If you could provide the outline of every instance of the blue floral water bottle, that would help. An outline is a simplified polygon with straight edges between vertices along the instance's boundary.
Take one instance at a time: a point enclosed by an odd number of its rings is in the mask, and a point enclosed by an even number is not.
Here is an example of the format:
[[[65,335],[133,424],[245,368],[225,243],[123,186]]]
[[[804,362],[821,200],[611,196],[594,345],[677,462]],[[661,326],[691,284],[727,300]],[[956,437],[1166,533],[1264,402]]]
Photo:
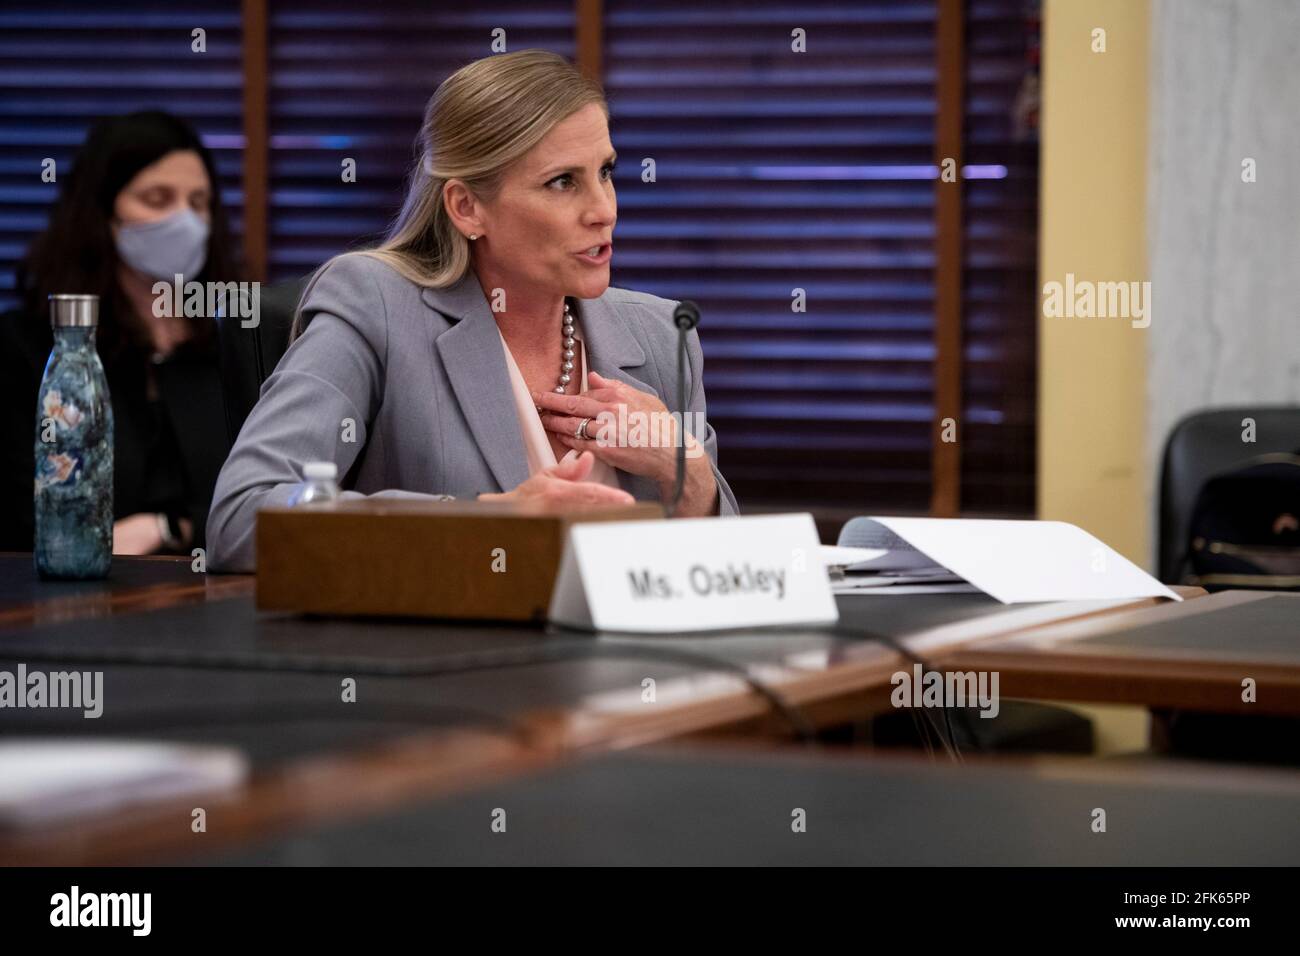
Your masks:
[[[35,451],[35,568],[43,578],[89,579],[106,577],[111,564],[113,531],[114,422],[106,378],[95,344],[99,300],[96,295],[52,295],[48,298],[55,343],[45,368],[38,399]]]

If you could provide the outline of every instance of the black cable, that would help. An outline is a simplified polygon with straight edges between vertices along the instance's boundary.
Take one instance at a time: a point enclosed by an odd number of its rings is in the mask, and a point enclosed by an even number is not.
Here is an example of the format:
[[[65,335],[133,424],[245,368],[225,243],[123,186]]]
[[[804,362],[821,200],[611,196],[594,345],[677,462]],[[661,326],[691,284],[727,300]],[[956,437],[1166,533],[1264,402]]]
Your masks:
[[[660,647],[600,644],[592,640],[562,642],[552,641],[515,649],[470,652],[434,658],[395,661],[379,658],[313,658],[296,655],[226,651],[202,653],[139,648],[110,651],[63,647],[55,651],[37,644],[29,647],[8,645],[2,651],[7,658],[113,666],[171,667],[244,672],[279,672],[401,678],[434,677],[477,671],[536,665],[576,659],[605,657],[637,659],[680,664],[700,669],[725,671],[739,676],[785,720],[801,743],[815,743],[816,731],[806,717],[764,682],[755,677],[742,665],[696,652]]]
[[[901,655],[911,663],[920,665],[923,674],[933,670],[925,659],[918,655],[892,635],[860,629],[851,629],[838,627],[832,629],[832,634],[860,641],[874,641],[882,644]],[[925,707],[919,708],[925,721],[953,761],[959,763],[964,762],[952,731],[951,724],[948,720],[948,708],[946,704],[943,709],[948,731],[946,738]],[[921,742],[926,746],[927,752],[933,755],[933,749],[928,737]],[[908,708],[915,713],[918,708]]]
[[[932,728],[940,743],[949,757],[954,762],[961,762],[954,745],[943,733],[940,729],[933,716],[929,714],[928,708],[923,707],[919,708],[928,725]]]
[[[690,300],[681,300],[674,309],[673,322],[678,330],[677,349],[677,399],[679,414],[677,442],[675,487],[673,496],[667,510],[667,517],[672,518],[676,513],[684,493],[686,472],[686,420],[687,408],[686,373],[688,342],[687,334],[698,326],[700,318],[698,306]]]
[[[669,519],[675,515],[684,494],[686,456],[685,458],[686,386],[686,329],[679,327],[678,336],[678,407],[680,411],[680,419],[677,438],[679,446],[676,455],[675,489],[673,498],[666,515]]]
[[[970,717],[969,708],[961,708],[957,710],[957,720],[962,727],[970,747],[978,751],[982,750],[979,737],[976,733],[970,721]]]
[[[930,733],[916,713],[914,708],[908,708],[910,717],[912,721],[915,733],[919,742],[932,762],[935,760],[935,756]]]
[[[946,703],[943,708],[943,717],[948,737],[952,744],[954,757],[958,763],[964,763],[964,759],[961,755],[959,745],[956,738],[951,718],[951,709]]]

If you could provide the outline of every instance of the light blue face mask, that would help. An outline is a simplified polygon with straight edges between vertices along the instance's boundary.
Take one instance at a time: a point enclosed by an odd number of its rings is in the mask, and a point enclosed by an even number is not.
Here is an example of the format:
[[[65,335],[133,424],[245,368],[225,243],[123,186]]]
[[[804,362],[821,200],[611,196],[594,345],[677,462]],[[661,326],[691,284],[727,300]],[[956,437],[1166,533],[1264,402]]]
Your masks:
[[[118,254],[127,265],[150,278],[171,281],[178,273],[186,279],[195,278],[206,262],[209,225],[188,207],[161,219],[153,222],[123,224],[118,229],[116,243]]]

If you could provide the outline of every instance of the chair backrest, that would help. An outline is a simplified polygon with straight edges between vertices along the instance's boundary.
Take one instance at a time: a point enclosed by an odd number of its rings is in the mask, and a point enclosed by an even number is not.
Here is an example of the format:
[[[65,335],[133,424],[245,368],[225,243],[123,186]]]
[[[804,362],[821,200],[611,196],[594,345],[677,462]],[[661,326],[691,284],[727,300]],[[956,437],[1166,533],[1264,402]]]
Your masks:
[[[261,386],[273,371],[287,349],[293,316],[307,278],[261,286],[259,319],[254,327],[245,327],[243,323],[249,321],[233,314],[218,319],[220,363],[224,394],[227,428],[232,445],[259,396]]]
[[[1161,467],[1158,566],[1160,579],[1167,584],[1179,583],[1187,546],[1191,514],[1197,495],[1205,481],[1217,474],[1233,469],[1251,458],[1268,453],[1295,452],[1300,448],[1300,407],[1273,406],[1204,410],[1185,417],[1172,430],[1166,443]],[[1252,419],[1255,424],[1255,442],[1243,442],[1244,419]]]

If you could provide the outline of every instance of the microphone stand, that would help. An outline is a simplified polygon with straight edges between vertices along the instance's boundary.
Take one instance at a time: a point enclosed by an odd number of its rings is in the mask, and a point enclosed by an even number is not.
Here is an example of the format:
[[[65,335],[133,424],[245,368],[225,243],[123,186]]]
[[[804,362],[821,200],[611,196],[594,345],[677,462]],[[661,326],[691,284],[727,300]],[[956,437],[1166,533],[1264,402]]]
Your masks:
[[[698,326],[700,316],[698,308],[692,301],[682,300],[676,307],[673,314],[673,319],[678,331],[678,387],[679,431],[677,445],[677,464],[674,494],[668,509],[668,518],[674,518],[684,492],[686,473],[685,417],[688,397],[686,393],[687,339],[688,332]]]

